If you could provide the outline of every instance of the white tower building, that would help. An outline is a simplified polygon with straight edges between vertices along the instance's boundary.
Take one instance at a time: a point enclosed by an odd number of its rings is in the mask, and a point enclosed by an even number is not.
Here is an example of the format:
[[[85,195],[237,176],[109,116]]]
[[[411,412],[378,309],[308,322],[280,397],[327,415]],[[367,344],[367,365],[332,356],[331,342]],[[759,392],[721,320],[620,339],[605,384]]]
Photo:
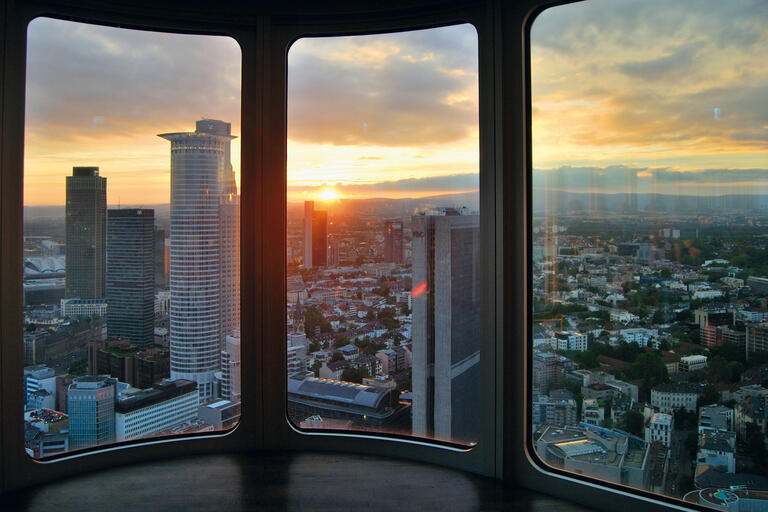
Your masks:
[[[230,125],[221,121],[205,119],[197,122],[196,132],[169,133],[158,135],[171,142],[171,200],[169,274],[170,297],[170,319],[171,379],[187,379],[197,382],[201,403],[214,399],[214,373],[219,370],[221,349],[227,328],[239,323],[239,200],[230,162]],[[228,254],[237,249],[237,255]]]

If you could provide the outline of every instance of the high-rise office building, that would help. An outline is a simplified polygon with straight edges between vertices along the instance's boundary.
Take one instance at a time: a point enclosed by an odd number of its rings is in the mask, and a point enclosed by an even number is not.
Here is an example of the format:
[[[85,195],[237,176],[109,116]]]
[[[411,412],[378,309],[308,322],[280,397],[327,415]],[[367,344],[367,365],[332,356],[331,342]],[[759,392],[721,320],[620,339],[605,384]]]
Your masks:
[[[197,381],[201,403],[214,399],[214,374],[219,370],[221,349],[228,329],[239,322],[239,197],[230,159],[231,126],[223,121],[205,119],[197,122],[195,132],[169,133],[159,136],[171,142],[171,197],[169,286],[171,294],[170,315],[171,378]]]
[[[385,221],[384,246],[384,261],[398,263],[403,263],[403,223],[400,221]]]
[[[340,263],[340,241],[338,237],[334,236],[329,236],[328,241],[328,264],[331,266],[338,266]]]
[[[314,201],[305,201],[304,216],[304,267],[309,268],[327,265],[328,247],[328,228],[327,211],[314,210]]]
[[[478,267],[479,255],[479,215],[460,215],[454,209],[440,211],[438,215],[422,215],[413,217],[413,303],[412,330],[413,352],[413,434],[458,442],[476,442],[479,434],[478,412],[480,368],[479,335],[480,321]]]
[[[222,398],[233,401],[241,401],[241,384],[240,367],[241,363],[240,350],[240,333],[237,331],[230,335],[226,336],[225,346],[221,353],[221,369],[222,373],[221,394]]]
[[[75,378],[73,383],[69,386],[67,396],[67,408],[69,416],[69,442],[72,449],[94,446],[114,441],[115,437],[115,410],[116,386],[117,380],[105,375]]]
[[[73,175],[66,177],[66,238],[65,261],[66,274],[65,285],[65,298],[77,297],[87,299],[105,297],[106,246],[106,178],[99,177],[99,167],[73,167]]]
[[[154,235],[154,209],[109,209],[108,214],[107,245],[107,281],[106,285],[107,305],[107,329],[109,337],[118,337],[128,339],[133,344],[140,347],[147,347],[154,342],[154,272],[155,268],[154,253],[155,246]]]
[[[155,287],[163,289],[167,287],[167,277],[165,269],[166,252],[165,242],[166,234],[165,230],[159,229],[155,229],[154,236],[154,265]]]

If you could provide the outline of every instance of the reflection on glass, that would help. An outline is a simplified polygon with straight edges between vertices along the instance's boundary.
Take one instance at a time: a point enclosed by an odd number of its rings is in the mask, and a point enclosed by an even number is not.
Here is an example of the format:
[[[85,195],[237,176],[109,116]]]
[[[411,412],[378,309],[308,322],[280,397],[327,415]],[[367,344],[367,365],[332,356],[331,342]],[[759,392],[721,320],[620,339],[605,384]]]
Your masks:
[[[464,444],[477,443],[479,432],[479,249],[477,63],[477,35],[471,26],[465,25],[398,34],[299,40],[289,52],[288,129],[287,342],[288,416],[302,429],[326,429],[392,433]]]
[[[768,260],[766,256],[768,161],[764,106],[768,80],[768,11],[761,2],[652,2],[592,0],[545,10],[532,27],[533,181],[533,371],[533,444],[540,459],[556,468],[708,506],[731,510],[764,510],[768,505],[766,422],[768,415]]]
[[[225,430],[237,424],[240,413],[239,202],[238,183],[232,161],[232,122],[202,118],[190,132],[196,113],[206,111],[239,124],[240,50],[229,38],[139,32],[40,18],[29,25],[26,121],[24,224],[24,419],[26,452],[36,458],[123,441],[175,434]],[[216,76],[215,84],[199,77]]]

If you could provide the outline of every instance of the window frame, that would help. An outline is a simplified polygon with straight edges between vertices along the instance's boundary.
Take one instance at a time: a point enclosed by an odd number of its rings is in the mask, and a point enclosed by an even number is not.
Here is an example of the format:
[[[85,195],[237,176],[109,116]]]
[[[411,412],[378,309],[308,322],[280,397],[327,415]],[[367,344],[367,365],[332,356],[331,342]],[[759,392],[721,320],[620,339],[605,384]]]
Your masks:
[[[0,7],[0,143],[0,434],[0,492],[55,480],[81,472],[173,456],[251,450],[323,450],[376,454],[419,460],[476,472],[593,507],[607,509],[642,505],[646,510],[709,509],[633,490],[556,470],[539,461],[530,443],[530,306],[528,296],[531,287],[531,196],[530,29],[539,12],[570,1],[526,0],[467,0],[458,3],[442,0],[393,1],[384,6],[363,6],[352,0],[336,0],[326,5],[270,2],[239,3],[233,13],[223,12],[216,4],[202,0],[159,7],[148,0],[104,4],[90,0],[12,0]],[[126,443],[57,458],[55,462],[35,461],[24,453],[22,424],[17,414],[1,411],[20,411],[23,362],[21,314],[23,223],[23,168],[26,35],[28,22],[41,16],[134,29],[231,36],[240,44],[242,53],[241,139],[253,143],[241,145],[241,178],[241,332],[246,342],[242,348],[243,415],[238,427],[226,434],[181,436]],[[481,223],[481,251],[486,270],[483,274],[483,324],[489,332],[481,353],[485,399],[480,402],[485,428],[475,449],[463,450],[420,441],[344,433],[300,432],[289,425],[286,408],[286,345],[268,340],[285,340],[285,252],[265,247],[264,240],[285,240],[287,55],[291,44],[300,37],[369,34],[436,27],[470,22],[478,31]]]

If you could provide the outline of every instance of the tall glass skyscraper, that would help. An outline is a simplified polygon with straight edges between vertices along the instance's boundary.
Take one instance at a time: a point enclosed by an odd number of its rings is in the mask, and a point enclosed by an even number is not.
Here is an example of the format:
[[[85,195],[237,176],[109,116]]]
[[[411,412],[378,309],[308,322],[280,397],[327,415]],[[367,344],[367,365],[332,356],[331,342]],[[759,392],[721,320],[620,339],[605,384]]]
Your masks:
[[[73,167],[73,175],[66,177],[66,243],[65,264],[66,272],[65,297],[91,299],[105,297],[106,244],[106,178],[99,177],[99,167]]]
[[[480,341],[478,335],[480,328],[480,315],[478,267],[479,259],[479,215],[461,215],[456,210],[448,209],[436,215],[413,216],[413,305],[412,328],[413,352],[413,435],[468,443],[477,442],[479,434],[478,415],[480,367]]]
[[[107,329],[109,337],[116,336],[129,339],[135,346],[146,347],[153,343],[154,329],[154,209],[109,209],[108,214],[107,247],[107,281],[106,285],[107,305]]]
[[[303,262],[305,268],[318,267],[327,265],[328,242],[328,220],[327,211],[314,210],[314,201],[304,201],[304,258]]]
[[[204,119],[197,122],[195,132],[167,133],[159,136],[171,142],[171,208],[170,231],[170,324],[171,378],[197,381],[201,402],[214,399],[214,374],[219,370],[221,349],[228,329],[239,324],[239,198],[230,159],[231,124],[220,121]]]

